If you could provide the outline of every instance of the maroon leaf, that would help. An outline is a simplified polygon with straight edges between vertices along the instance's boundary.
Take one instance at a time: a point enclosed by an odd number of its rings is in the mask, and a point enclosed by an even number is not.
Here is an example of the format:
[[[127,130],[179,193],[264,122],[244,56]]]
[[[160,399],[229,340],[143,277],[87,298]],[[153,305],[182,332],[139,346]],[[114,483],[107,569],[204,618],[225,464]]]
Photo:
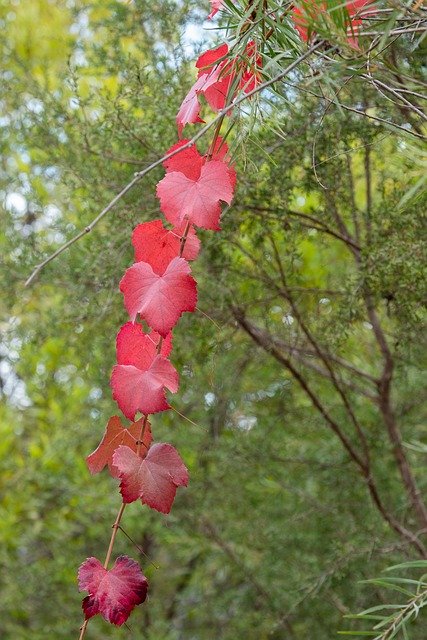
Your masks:
[[[175,448],[169,444],[163,443],[157,443],[151,447],[145,459],[141,460],[129,447],[121,446],[114,453],[113,460],[121,479],[120,489],[124,503],[130,503],[140,498],[143,504],[163,513],[169,513],[175,497],[177,487],[188,485],[188,471]]]
[[[86,591],[90,594],[83,599],[82,606],[86,620],[99,613],[110,623],[120,626],[127,620],[134,607],[145,601],[148,587],[148,583],[139,566],[135,561],[126,556],[119,556],[112,569],[107,571],[96,557],[89,557],[80,567],[78,574],[79,591]]]

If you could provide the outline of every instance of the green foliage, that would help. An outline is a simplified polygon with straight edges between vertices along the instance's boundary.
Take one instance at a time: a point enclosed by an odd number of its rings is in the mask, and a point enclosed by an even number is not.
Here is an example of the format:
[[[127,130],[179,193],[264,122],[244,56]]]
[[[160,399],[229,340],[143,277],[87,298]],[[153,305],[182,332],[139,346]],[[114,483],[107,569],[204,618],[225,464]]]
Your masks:
[[[374,621],[372,631],[350,632],[341,632],[340,635],[357,637],[368,636],[374,637],[378,640],[391,640],[399,637],[405,639],[409,638],[412,626],[422,614],[423,607],[427,606],[427,590],[426,573],[418,579],[386,575],[380,578],[368,580],[367,583],[394,593],[389,596],[389,600],[394,599],[396,592],[406,597],[406,601],[402,604],[383,604],[369,608],[357,615],[346,617],[364,621],[369,625],[370,621]],[[391,568],[387,571],[398,571],[416,569],[427,569],[427,561],[405,562]]]

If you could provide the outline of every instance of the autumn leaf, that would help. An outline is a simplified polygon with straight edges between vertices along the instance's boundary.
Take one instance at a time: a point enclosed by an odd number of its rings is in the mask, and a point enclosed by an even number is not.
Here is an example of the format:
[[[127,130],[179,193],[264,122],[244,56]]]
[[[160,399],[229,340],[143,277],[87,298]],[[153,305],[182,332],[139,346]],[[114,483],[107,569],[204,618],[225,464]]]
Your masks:
[[[133,322],[138,314],[146,321],[148,325],[165,338],[184,311],[194,312],[197,302],[197,288],[187,261],[182,258],[176,257],[170,263],[162,275],[156,274],[148,263],[142,262],[135,263],[126,272],[120,283],[120,289],[124,295],[125,305]],[[182,220],[176,222],[181,225]],[[168,174],[172,175],[183,175],[181,174]],[[181,176],[186,180],[185,176]]]
[[[165,397],[165,387],[174,393],[178,390],[178,375],[174,367],[165,356],[169,354],[171,347],[171,338],[170,334],[163,340],[159,355],[156,337],[161,338],[156,332],[144,333],[140,325],[127,322],[119,331],[116,342],[117,364],[113,369],[111,380],[113,396],[121,410],[128,419],[134,420],[135,414],[139,411],[144,414],[154,413],[168,409],[169,405]]]
[[[222,9],[224,4],[224,0],[210,0],[211,7],[211,11],[209,15],[208,14],[208,19],[212,19],[217,12]]]
[[[203,95],[211,108],[215,111],[219,111],[232,102],[240,88],[246,93],[253,90],[261,79],[260,72],[262,65],[262,57],[257,53],[254,40],[247,43],[244,57],[229,59],[225,56],[229,53],[228,44],[223,44],[216,48],[203,53],[196,62],[196,66],[199,70],[197,79],[184,99],[178,112],[176,119],[179,137],[181,137],[184,125],[203,121],[200,117],[200,107],[199,96]]]
[[[80,566],[78,574],[79,590],[89,592],[88,596],[83,599],[82,606],[86,620],[99,613],[110,623],[120,626],[127,620],[134,607],[144,602],[146,598],[148,587],[148,583],[137,562],[124,555],[117,558],[112,570],[107,571],[96,557],[90,557]]]
[[[114,453],[113,460],[121,479],[120,489],[124,503],[130,503],[140,498],[142,503],[162,513],[169,513],[175,497],[177,487],[188,485],[188,471],[178,453],[172,445],[165,443],[157,443],[152,446],[144,460],[137,456],[129,447],[121,446]]]
[[[219,220],[221,213],[220,200],[230,204],[233,196],[233,189],[227,164],[222,161],[216,160],[202,165],[199,178],[195,180],[186,177],[183,173],[174,171],[167,174],[157,185],[157,195],[160,200],[161,208],[167,219],[174,225],[179,225],[186,219],[192,224],[206,229],[219,230]]]
[[[124,445],[136,452],[138,447],[138,441],[143,430],[143,437],[139,454],[141,458],[145,457],[152,440],[151,425],[147,420],[144,427],[145,417],[133,423],[127,429],[122,423],[120,417],[116,416],[112,416],[108,422],[104,434],[100,443],[96,449],[86,458],[87,465],[91,474],[98,474],[108,464],[110,474],[114,477],[118,477],[116,468],[112,465],[112,457],[114,452],[120,445]]]
[[[190,89],[183,101],[176,117],[178,129],[178,135],[181,136],[183,127],[187,124],[191,123],[204,122],[200,117],[200,106],[198,96],[218,81],[222,68],[214,67],[216,62],[228,53],[228,45],[224,44],[216,48],[208,51],[201,55],[196,62],[196,66],[199,70],[198,77],[196,81]]]
[[[165,228],[161,220],[156,220],[139,224],[134,230],[132,236],[132,242],[135,252],[135,258],[136,262],[146,262],[152,267],[153,271],[159,275],[163,274],[165,270],[174,257],[178,257],[180,253],[181,239],[185,231],[186,224],[170,229]],[[192,226],[187,231],[182,257],[187,260],[193,260],[197,258],[200,248],[200,243]]]
[[[182,131],[185,125],[191,123],[201,123],[205,122],[200,117],[200,105],[198,99],[198,94],[204,86],[205,81],[205,77],[200,77],[193,85],[185,97],[176,116],[176,121],[178,129],[178,135],[182,136]]]
[[[168,333],[166,337],[162,338],[158,332],[154,331],[145,333],[140,323],[128,322],[122,326],[117,335],[116,340],[117,363],[124,365],[132,365],[141,369],[146,369],[152,362],[155,356],[159,354],[165,358],[170,354],[172,347],[172,334]],[[163,340],[159,351],[159,342],[161,338]]]
[[[209,151],[209,154],[201,155],[194,144],[185,148],[164,162],[163,165],[168,173],[174,171],[183,173],[188,178],[194,180],[198,180],[201,172],[202,166],[209,161],[218,160],[223,161],[227,164],[230,181],[234,190],[236,182],[236,172],[228,156],[229,149],[227,144],[220,135],[215,140],[213,149]],[[178,142],[169,149],[167,153],[174,151],[188,144],[189,140],[183,139]]]
[[[205,160],[203,156],[199,153],[195,144],[191,144],[163,162],[163,165],[167,172],[180,172],[190,179],[197,180],[200,176],[200,172]],[[190,142],[188,139],[182,139],[168,149],[166,155],[176,151]]]

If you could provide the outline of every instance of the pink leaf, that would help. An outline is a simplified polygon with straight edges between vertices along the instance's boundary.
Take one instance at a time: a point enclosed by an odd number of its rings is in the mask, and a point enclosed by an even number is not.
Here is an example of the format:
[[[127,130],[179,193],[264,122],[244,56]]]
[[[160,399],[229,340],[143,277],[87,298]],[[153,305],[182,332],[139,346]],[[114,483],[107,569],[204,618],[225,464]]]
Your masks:
[[[200,118],[200,105],[198,99],[198,94],[209,87],[218,80],[220,69],[212,69],[213,65],[220,59],[228,53],[228,46],[224,44],[214,49],[206,52],[200,56],[196,63],[196,67],[199,68],[198,78],[185,97],[176,116],[179,137],[181,137],[183,128],[186,124],[201,122],[205,122]]]
[[[195,180],[199,178],[201,169],[204,163],[204,159],[200,154],[194,144],[177,153],[163,163],[163,165],[167,172],[177,171],[183,173],[189,178]],[[183,139],[171,147],[167,152],[168,154],[180,148],[189,142],[187,139]]]
[[[178,374],[170,361],[159,355],[155,357],[152,363],[148,369],[142,370],[132,365],[115,365],[111,377],[111,384],[113,396],[121,410],[128,419],[133,420],[138,411],[144,414],[151,414],[166,410],[170,407],[165,398],[165,387],[175,394],[178,389]]]
[[[197,226],[208,229],[218,230],[221,211],[220,200],[230,204],[233,196],[233,189],[227,164],[221,161],[212,161],[205,164],[201,169],[200,176],[197,180],[188,179],[182,172],[170,172],[157,184],[157,194],[160,200],[161,208],[167,218],[172,224],[179,225],[186,219]]]
[[[208,17],[208,19],[209,19],[213,18],[216,13],[223,8],[224,0],[210,0],[211,8],[211,12]]]
[[[205,77],[200,77],[193,85],[185,97],[181,105],[176,118],[178,129],[178,135],[181,136],[183,127],[187,124],[192,123],[201,123],[205,122],[200,117],[200,107],[197,94],[205,83]]]
[[[148,263],[142,262],[135,263],[126,272],[120,283],[120,289],[123,293],[125,304],[132,321],[134,321],[138,313],[147,323],[153,329],[165,337],[176,323],[184,311],[194,312],[197,301],[197,292],[196,283],[190,274],[191,270],[185,259],[177,257],[172,260],[162,275],[156,274]],[[183,175],[174,173],[169,175]],[[186,180],[185,176],[181,176]]]
[[[96,450],[89,455],[86,459],[87,465],[91,474],[99,473],[108,463],[110,473],[113,477],[117,477],[117,471],[112,463],[112,457],[114,452],[120,445],[124,445],[136,452],[138,439],[143,428],[144,419],[143,418],[133,423],[126,429],[118,416],[113,416],[109,420],[105,431],[101,441]],[[151,427],[148,421],[143,432],[143,440],[141,445],[139,454],[141,458],[145,457],[152,440]]]
[[[139,411],[145,414],[154,413],[170,408],[165,397],[165,387],[175,393],[178,388],[178,374],[166,357],[171,352],[171,333],[163,340],[159,355],[158,348],[160,336],[157,332],[144,333],[140,325],[127,322],[119,331],[116,342],[117,358],[118,363],[113,369],[111,380],[113,397],[126,417],[133,421],[135,414]]]
[[[108,571],[103,567],[99,560],[93,557],[88,558],[79,568],[78,577],[80,591],[86,591],[90,594],[83,599],[82,607],[85,614],[85,618],[88,619],[99,613],[110,623],[120,626],[127,620],[134,607],[144,602],[146,598],[148,587],[148,583],[139,566],[135,561],[126,556],[119,556],[112,569]]]
[[[137,323],[127,322],[122,326],[117,335],[116,340],[117,363],[123,365],[132,365],[143,370],[149,368],[155,356],[159,354],[166,357],[170,354],[172,347],[172,335],[170,332],[162,341],[160,352],[158,354],[158,347],[161,336],[155,330],[148,333],[144,332],[141,325]]]
[[[135,260],[138,262],[142,261],[150,264],[154,272],[159,275],[163,274],[165,270],[173,258],[179,256],[180,251],[181,239],[184,233],[186,224],[184,224],[171,230],[165,228],[161,220],[156,220],[140,224],[134,229],[132,236],[132,241],[135,251]],[[200,248],[200,243],[194,230],[191,226],[187,234],[182,257],[188,260],[194,260],[198,255]]]
[[[114,455],[114,464],[117,468],[121,479],[120,489],[124,503],[130,503],[140,498],[143,504],[163,513],[169,513],[175,497],[177,487],[188,485],[188,471],[175,448],[165,443],[157,443],[150,448],[146,458],[142,460],[128,447],[122,446],[117,449]]]
[[[236,182],[236,172],[227,156],[228,152],[228,145],[219,135],[215,142],[214,148],[209,156],[206,155],[202,156],[198,151],[195,145],[186,148],[162,164],[168,173],[174,171],[183,173],[188,178],[194,180],[198,180],[200,176],[202,166],[209,160],[220,160],[226,162],[231,183],[234,190]],[[167,153],[174,151],[190,141],[183,139],[171,147]],[[186,255],[183,256],[188,259]]]

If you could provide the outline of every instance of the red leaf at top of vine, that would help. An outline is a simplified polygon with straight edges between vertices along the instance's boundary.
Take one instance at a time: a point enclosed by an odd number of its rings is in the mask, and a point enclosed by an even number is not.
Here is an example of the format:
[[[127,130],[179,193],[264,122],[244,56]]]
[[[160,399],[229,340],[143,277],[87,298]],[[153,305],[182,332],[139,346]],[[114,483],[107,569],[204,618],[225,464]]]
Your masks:
[[[86,591],[90,594],[83,599],[82,606],[86,620],[100,613],[108,622],[120,626],[127,620],[134,607],[144,602],[146,598],[148,587],[148,583],[139,566],[135,561],[126,556],[119,556],[111,570],[106,570],[98,559],[94,557],[89,558],[80,566],[78,574],[79,590]]]
[[[262,59],[258,52],[254,41],[249,41],[246,47],[245,56],[229,59],[225,56],[229,53],[228,44],[223,44],[216,48],[208,51],[200,55],[195,65],[199,70],[197,79],[182,102],[176,118],[179,136],[181,136],[183,128],[186,124],[204,121],[200,118],[200,110],[199,95],[203,94],[210,107],[215,111],[219,111],[232,101],[239,88],[248,93],[254,89],[260,80],[260,72],[262,65]]]
[[[86,459],[87,465],[91,474],[98,474],[108,464],[110,474],[114,477],[118,477],[117,471],[112,462],[112,457],[114,452],[120,445],[124,445],[136,452],[138,447],[138,442],[141,432],[143,432],[143,436],[139,454],[141,458],[145,457],[152,440],[151,425],[147,420],[144,427],[144,417],[133,423],[127,428],[122,424],[120,417],[116,416],[112,416],[108,421],[104,434],[99,445]]]
[[[178,486],[188,486],[188,471],[178,453],[172,445],[165,443],[155,443],[150,449],[145,459],[141,460],[131,449],[125,446],[120,446],[115,452],[113,458],[114,464],[117,468],[121,479],[120,489],[124,503],[129,503],[139,499],[150,507],[163,513],[170,513]]]

